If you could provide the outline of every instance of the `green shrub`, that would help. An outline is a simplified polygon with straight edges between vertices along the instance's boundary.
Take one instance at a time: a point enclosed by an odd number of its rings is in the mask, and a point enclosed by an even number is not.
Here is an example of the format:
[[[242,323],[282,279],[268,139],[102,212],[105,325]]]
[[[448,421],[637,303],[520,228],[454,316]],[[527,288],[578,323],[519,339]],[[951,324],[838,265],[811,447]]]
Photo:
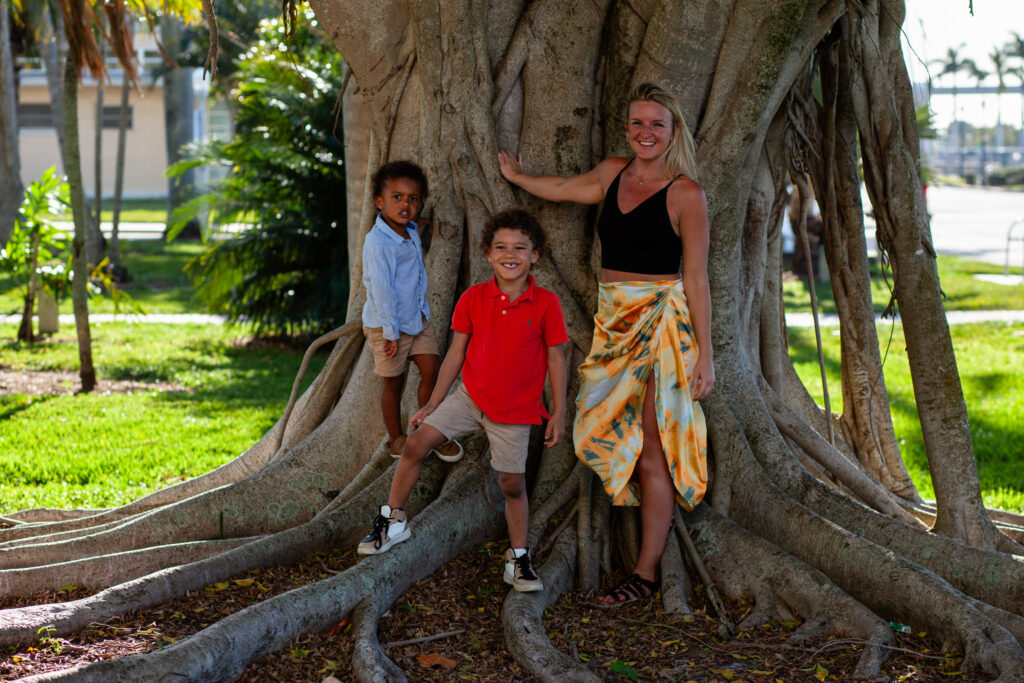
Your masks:
[[[208,223],[205,233],[209,237],[215,226],[254,220],[254,225],[217,241],[186,267],[198,286],[198,293],[212,311],[225,313],[231,321],[253,321],[258,334],[320,333],[344,322],[348,293],[344,147],[335,107],[342,84],[342,58],[313,34],[317,21],[310,10],[289,40],[280,18],[262,22],[259,42],[239,61],[239,87],[232,93],[236,103],[235,138],[194,148],[188,160],[175,165],[168,173],[179,174],[197,165],[214,164],[231,168],[230,174],[205,194],[186,203],[171,216],[171,237],[190,220],[206,211]]]

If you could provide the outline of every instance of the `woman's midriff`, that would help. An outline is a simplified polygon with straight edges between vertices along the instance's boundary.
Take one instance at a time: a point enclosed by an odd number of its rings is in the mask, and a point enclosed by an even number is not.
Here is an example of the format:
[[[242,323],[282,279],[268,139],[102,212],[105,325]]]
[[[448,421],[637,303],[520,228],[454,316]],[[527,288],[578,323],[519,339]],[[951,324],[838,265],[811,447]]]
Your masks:
[[[627,281],[638,281],[653,282],[667,280],[677,280],[681,278],[681,272],[665,274],[645,274],[623,271],[607,269],[602,269],[601,278],[601,283],[609,283]]]

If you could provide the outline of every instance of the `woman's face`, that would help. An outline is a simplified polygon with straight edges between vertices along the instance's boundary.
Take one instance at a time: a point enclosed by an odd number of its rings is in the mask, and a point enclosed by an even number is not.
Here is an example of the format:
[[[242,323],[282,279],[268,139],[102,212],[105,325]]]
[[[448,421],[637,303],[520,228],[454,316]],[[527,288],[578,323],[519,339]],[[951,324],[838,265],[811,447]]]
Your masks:
[[[638,159],[651,160],[661,159],[666,153],[670,142],[674,135],[673,119],[669,110],[656,102],[647,100],[630,102],[626,124],[627,138],[633,153]]]

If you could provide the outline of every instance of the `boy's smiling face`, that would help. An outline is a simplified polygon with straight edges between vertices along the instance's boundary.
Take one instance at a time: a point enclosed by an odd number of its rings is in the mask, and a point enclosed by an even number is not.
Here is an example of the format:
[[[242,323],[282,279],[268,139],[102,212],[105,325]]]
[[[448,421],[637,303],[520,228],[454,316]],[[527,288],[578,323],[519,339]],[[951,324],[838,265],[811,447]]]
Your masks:
[[[384,220],[390,227],[403,236],[407,236],[406,227],[410,221],[415,221],[422,207],[421,189],[418,182],[412,178],[400,177],[384,181],[382,194],[374,199],[376,207]]]
[[[486,256],[494,270],[498,285],[502,290],[514,289],[525,285],[530,268],[538,260],[539,255],[528,236],[518,229],[506,228],[499,228],[495,232]]]

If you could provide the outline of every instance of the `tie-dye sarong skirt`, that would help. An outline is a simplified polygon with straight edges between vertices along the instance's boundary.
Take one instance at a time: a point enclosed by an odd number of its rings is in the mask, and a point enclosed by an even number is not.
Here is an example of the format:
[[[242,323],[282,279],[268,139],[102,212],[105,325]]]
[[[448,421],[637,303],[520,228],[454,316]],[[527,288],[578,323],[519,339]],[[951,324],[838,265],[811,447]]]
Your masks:
[[[682,280],[653,282],[630,281],[600,284],[599,303],[591,352],[580,368],[582,383],[577,399],[574,438],[577,456],[597,473],[614,505],[631,506],[639,504],[639,489],[630,480],[643,443],[642,410],[649,374],[654,371],[655,405],[661,442],[679,503],[689,510],[702,500],[707,484],[706,427],[702,408],[691,399],[689,384],[698,355]]]

